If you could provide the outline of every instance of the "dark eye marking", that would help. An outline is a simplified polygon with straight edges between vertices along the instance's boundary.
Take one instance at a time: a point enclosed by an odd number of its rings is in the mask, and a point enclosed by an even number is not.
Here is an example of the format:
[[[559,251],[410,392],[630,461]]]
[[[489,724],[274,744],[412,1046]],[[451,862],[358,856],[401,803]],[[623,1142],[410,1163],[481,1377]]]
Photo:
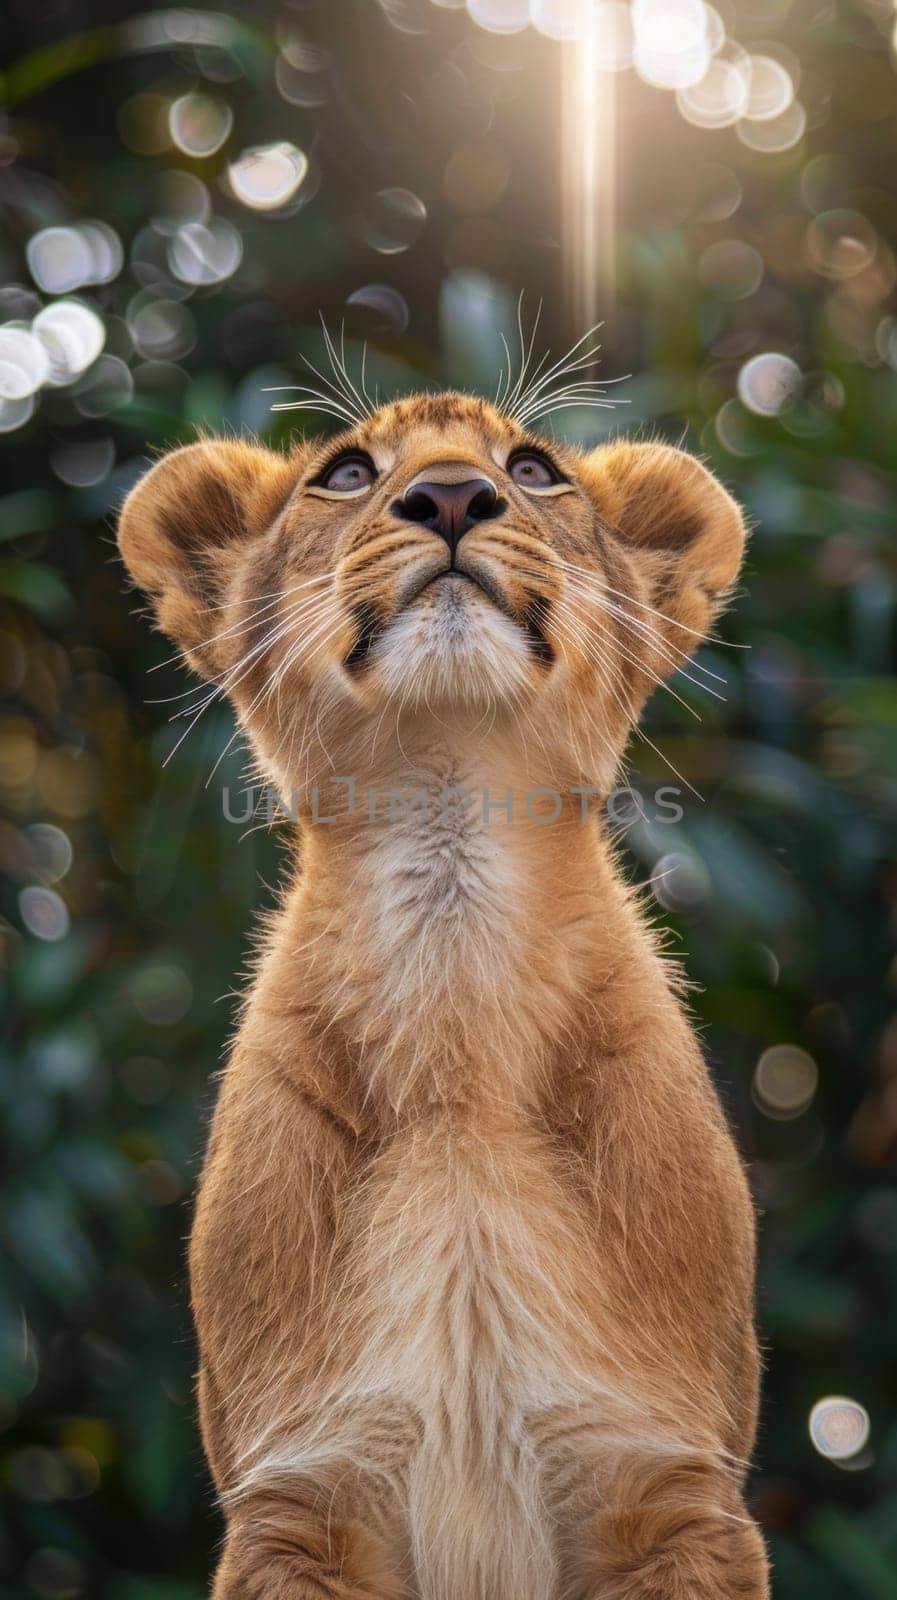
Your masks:
[[[312,482],[310,487],[322,488],[336,494],[358,492],[372,486],[377,477],[377,471],[372,459],[363,452],[357,451],[349,451],[331,461]]]
[[[551,487],[565,481],[553,462],[545,455],[538,451],[530,449],[522,449],[513,454],[508,463],[507,470],[513,482],[524,488],[537,490]]]

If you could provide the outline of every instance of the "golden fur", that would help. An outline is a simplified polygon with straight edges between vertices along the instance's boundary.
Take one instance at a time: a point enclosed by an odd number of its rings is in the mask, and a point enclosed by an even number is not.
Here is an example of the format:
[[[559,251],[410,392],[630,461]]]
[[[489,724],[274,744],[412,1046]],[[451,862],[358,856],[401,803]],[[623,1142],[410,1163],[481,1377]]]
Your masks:
[[[768,1593],[766,1553],[741,1495],[755,1424],[758,1360],[752,1321],[753,1217],[744,1176],[676,988],[676,979],[620,876],[600,817],[582,820],[582,787],[610,790],[628,733],[653,685],[692,653],[738,573],[744,532],[737,506],[697,461],[665,445],[617,442],[588,453],[546,445],[488,404],[463,395],[418,396],[388,405],[338,439],[275,453],[241,442],[205,442],[166,456],[129,496],[120,525],[124,561],[193,667],[230,696],[264,775],[299,804],[300,866],[268,932],[221,1091],[190,1246],[203,1436],[228,1523],[215,1600],[762,1600]],[[457,549],[460,577],[439,534],[395,514],[402,489],[436,462],[494,480],[502,513],[469,529]],[[319,475],[336,450],[364,450],[380,474],[365,493],[321,496]],[[569,487],[544,494],[511,481],[508,454],[528,445],[551,454]],[[415,795],[389,813],[352,798],[356,791]],[[314,825],[315,788],[326,786],[328,823]]]

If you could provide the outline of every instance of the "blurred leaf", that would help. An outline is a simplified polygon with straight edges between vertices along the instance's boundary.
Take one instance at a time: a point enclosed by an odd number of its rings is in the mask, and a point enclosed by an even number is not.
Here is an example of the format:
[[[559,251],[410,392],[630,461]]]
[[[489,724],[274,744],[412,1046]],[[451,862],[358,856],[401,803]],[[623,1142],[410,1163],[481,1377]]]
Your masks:
[[[51,490],[36,488],[23,490],[0,497],[0,541],[10,540],[37,531],[52,527],[59,513],[60,497]]]
[[[807,1531],[808,1543],[827,1557],[834,1572],[853,1585],[862,1600],[897,1600],[897,1569],[891,1556],[874,1541],[864,1526],[862,1518],[850,1515],[835,1506],[820,1507],[813,1517]]]
[[[75,603],[66,581],[52,567],[40,562],[6,561],[0,569],[0,594],[16,600],[30,607],[42,619],[50,623],[64,620],[70,613]]]

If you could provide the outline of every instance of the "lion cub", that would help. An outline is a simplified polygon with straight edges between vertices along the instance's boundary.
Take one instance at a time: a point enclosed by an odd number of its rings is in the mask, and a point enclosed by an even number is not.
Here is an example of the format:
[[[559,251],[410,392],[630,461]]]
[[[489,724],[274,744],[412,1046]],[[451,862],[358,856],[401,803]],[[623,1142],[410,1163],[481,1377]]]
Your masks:
[[[741,1496],[754,1427],[759,1363],[752,1322],[753,1218],[743,1173],[667,962],[618,873],[594,796],[610,792],[626,740],[650,690],[690,655],[737,576],[745,532],[736,504],[696,460],[665,445],[617,442],[587,453],[546,443],[499,409],[465,395],[416,396],[365,413],[333,442],[302,442],[285,455],[240,442],[205,442],[169,454],[133,490],[120,519],[123,560],[192,666],[231,699],[262,773],[299,809],[297,870],[265,943],[222,1087],[190,1245],[203,1437],[228,1524],[213,1596],[222,1600],[757,1600],[769,1594],[764,1546]]]

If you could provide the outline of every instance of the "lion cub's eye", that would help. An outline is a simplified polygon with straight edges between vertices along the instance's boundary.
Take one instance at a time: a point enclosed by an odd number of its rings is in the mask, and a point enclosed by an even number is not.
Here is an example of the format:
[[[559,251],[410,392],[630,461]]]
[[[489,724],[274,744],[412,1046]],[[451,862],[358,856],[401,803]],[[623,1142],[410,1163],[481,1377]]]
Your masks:
[[[522,487],[532,489],[546,488],[557,484],[562,481],[552,463],[545,458],[533,452],[521,452],[512,458],[507,468],[513,481]]]
[[[353,455],[344,457],[333,464],[319,481],[321,487],[332,491],[349,493],[370,487],[375,481],[377,474],[372,462],[363,456]]]

